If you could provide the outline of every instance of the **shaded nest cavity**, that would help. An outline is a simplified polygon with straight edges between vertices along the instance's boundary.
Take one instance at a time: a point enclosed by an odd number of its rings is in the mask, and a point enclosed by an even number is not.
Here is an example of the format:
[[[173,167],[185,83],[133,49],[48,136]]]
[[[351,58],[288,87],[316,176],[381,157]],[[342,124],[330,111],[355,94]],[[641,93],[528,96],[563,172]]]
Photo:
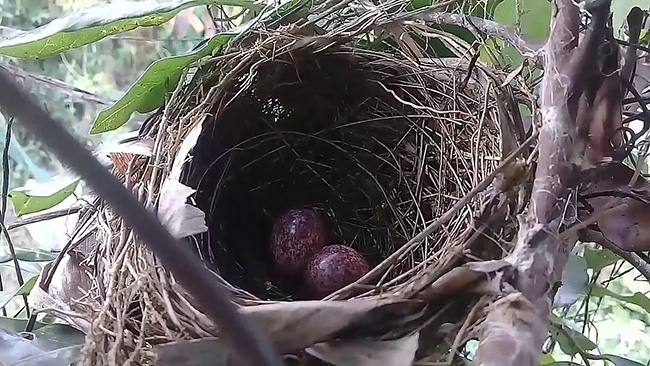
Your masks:
[[[270,53],[260,46],[258,58],[253,57],[250,66],[230,75],[231,83],[219,85],[218,93],[196,96],[197,101],[209,98],[201,133],[185,171],[183,182],[196,189],[196,204],[206,215],[209,231],[198,240],[200,253],[226,281],[258,298],[268,300],[287,300],[300,298],[296,283],[280,283],[270,260],[269,245],[271,228],[278,215],[291,208],[314,207],[326,216],[333,235],[332,243],[351,246],[363,254],[373,268],[405,244],[462,197],[496,166],[500,141],[495,123],[490,89],[474,78],[467,78],[461,64],[450,65],[431,60],[419,65],[386,54],[332,45],[322,51],[309,48]],[[470,219],[470,215],[463,215],[401,256],[368,292],[384,291],[407,282],[433,262]],[[295,41],[287,36],[275,51]]]

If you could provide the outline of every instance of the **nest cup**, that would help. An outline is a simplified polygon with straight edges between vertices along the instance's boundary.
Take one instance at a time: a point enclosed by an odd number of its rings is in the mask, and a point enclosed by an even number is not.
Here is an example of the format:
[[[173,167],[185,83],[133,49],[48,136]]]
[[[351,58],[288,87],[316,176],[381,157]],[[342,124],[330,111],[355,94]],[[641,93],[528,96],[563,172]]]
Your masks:
[[[269,238],[274,219],[290,208],[313,207],[326,217],[333,236],[330,243],[348,245],[361,252],[372,266],[379,263],[423,229],[473,186],[477,177],[472,160],[477,154],[494,153],[497,147],[490,136],[497,132],[492,123],[474,124],[477,112],[485,108],[484,99],[474,85],[466,86],[462,95],[457,92],[461,74],[448,70],[422,69],[384,54],[349,48],[343,45],[334,45],[320,50],[315,46],[287,50],[268,58],[263,57],[250,68],[232,76],[232,80],[204,111],[206,118],[182,181],[197,190],[196,205],[206,213],[209,230],[198,245],[204,256],[225,280],[263,300],[301,299],[299,284],[280,280],[270,261]],[[428,241],[397,262],[383,280],[388,282],[422,263],[442,247],[433,241]],[[290,46],[297,39],[286,35],[272,40],[279,49]],[[486,173],[494,164],[482,160],[480,169]]]
[[[339,300],[385,294],[411,298],[421,276],[447,272],[479,203],[472,201],[432,233],[422,236],[422,231],[477,186],[498,164],[500,152],[494,85],[498,85],[479,67],[473,68],[462,58],[414,59],[394,50],[367,50],[360,44],[325,38],[306,38],[283,32],[250,32],[245,39],[232,43],[223,55],[207,61],[187,74],[166,104],[141,127],[140,139],[154,142],[151,157],[134,157],[125,169],[127,186],[149,207],[159,204],[166,182],[177,180],[197,191],[189,202],[204,212],[209,231],[191,237],[205,265],[216,273],[239,305],[254,306],[274,301],[301,300],[296,286],[279,281],[272,267],[269,252],[269,237],[274,220],[284,211],[298,207],[313,207],[325,215],[333,235],[331,243],[351,246],[363,254],[370,263],[372,278],[362,286],[330,295],[326,300]],[[99,234],[91,260],[97,265],[91,294],[97,301],[86,341],[84,364],[114,364],[116,360],[151,360],[149,345],[177,340],[219,336],[219,329],[199,310],[193,300],[119,218],[102,206],[87,219],[95,223]],[[136,309],[139,316],[120,316]]]

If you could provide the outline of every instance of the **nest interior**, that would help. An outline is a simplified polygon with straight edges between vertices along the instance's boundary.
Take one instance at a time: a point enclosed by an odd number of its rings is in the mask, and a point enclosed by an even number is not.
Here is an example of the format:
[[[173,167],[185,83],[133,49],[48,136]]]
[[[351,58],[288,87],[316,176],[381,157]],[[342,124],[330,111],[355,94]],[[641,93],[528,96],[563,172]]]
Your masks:
[[[418,65],[377,52],[337,45],[321,50],[306,48],[277,52],[271,58],[264,55],[250,67],[232,77],[233,82],[212,102],[183,181],[197,190],[196,203],[206,214],[209,230],[200,241],[199,249],[225,280],[261,299],[284,300],[301,298],[295,284],[279,283],[269,259],[269,236],[274,219],[286,209],[304,206],[315,207],[326,215],[334,235],[333,243],[349,245],[364,254],[373,267],[431,223],[481,180],[495,165],[498,148],[497,129],[492,121],[486,95],[490,91],[477,82],[466,83],[461,94],[457,87],[464,82],[465,74],[444,64]],[[374,291],[382,291],[406,281],[444,249],[447,241],[441,238],[459,230],[462,226],[450,224],[445,228],[446,234],[430,236],[406,255],[386,273]],[[276,39],[278,49],[291,44],[294,38]]]

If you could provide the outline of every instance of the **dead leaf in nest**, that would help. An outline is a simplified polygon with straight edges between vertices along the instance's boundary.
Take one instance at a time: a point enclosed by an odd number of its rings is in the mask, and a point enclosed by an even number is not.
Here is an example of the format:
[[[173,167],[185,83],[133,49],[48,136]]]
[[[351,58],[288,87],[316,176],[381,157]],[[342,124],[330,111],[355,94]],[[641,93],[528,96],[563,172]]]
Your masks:
[[[48,288],[44,282],[49,271],[53,263],[49,263],[45,265],[37,282],[37,286],[34,287],[28,296],[30,304],[35,308],[51,314],[67,322],[72,326],[84,333],[88,332],[90,328],[90,323],[85,317],[77,317],[72,315],[75,311],[75,307],[79,301],[85,302],[90,300],[84,295],[90,291],[92,280],[89,268],[88,268],[80,262],[80,255],[72,253],[65,255],[57,267],[52,277],[52,280]]]
[[[241,308],[240,313],[250,319],[257,327],[262,334],[267,337],[279,352],[285,353],[303,349],[310,346],[330,340],[353,323],[359,323],[367,315],[372,312],[372,316],[377,316],[384,309],[391,314],[395,312],[394,306],[410,307],[415,302],[394,298],[367,298],[342,301],[301,301],[266,304]]]
[[[158,215],[161,222],[174,237],[178,239],[204,232],[208,229],[205,222],[205,214],[198,208],[187,203],[187,199],[195,192],[195,190],[175,180],[167,179],[162,185],[158,209]]]
[[[650,250],[650,206],[647,202],[650,195],[650,184],[640,175],[632,187],[628,185],[634,174],[634,170],[620,163],[610,163],[585,171],[582,195],[593,209],[593,213],[598,213],[613,207],[618,207],[617,212],[601,217],[597,222],[599,228],[605,238],[623,250],[632,251]]]
[[[412,365],[418,346],[419,332],[397,340],[385,341],[357,340],[359,341],[336,341],[325,343],[316,344],[306,350],[309,354],[333,365],[340,366],[407,366]]]
[[[141,139],[137,137],[128,137],[117,143],[101,147],[95,154],[100,161],[104,161],[107,156],[110,161],[104,164],[107,165],[112,165],[116,172],[120,174],[125,174],[131,161],[137,157],[152,157],[154,141],[151,139]]]
[[[182,171],[185,165],[189,160],[191,151],[197,143],[201,133],[203,123],[207,116],[203,116],[192,121],[193,126],[186,131],[188,131],[182,140],[182,142],[178,149],[175,157],[172,166],[168,179],[180,181]]]
[[[182,340],[154,346],[154,352],[156,355],[156,366],[224,366],[229,364],[228,362],[231,351],[227,348],[215,338],[205,338],[194,340]]]

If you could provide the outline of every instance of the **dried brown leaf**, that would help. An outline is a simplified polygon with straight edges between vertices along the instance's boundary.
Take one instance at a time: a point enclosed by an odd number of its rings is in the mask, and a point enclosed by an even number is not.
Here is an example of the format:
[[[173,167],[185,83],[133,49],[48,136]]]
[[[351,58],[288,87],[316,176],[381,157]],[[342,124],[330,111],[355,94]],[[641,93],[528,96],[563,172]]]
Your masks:
[[[341,301],[300,301],[265,304],[241,308],[240,312],[251,320],[257,327],[263,335],[267,337],[280,353],[284,353],[303,349],[318,343],[330,341],[335,334],[354,322],[357,322],[372,310],[375,317],[385,307],[390,313],[395,311],[394,306],[403,306],[407,307],[413,302],[394,298],[366,298]]]
[[[388,341],[357,340],[353,341],[336,341],[317,344],[305,350],[312,355],[335,366],[407,366],[412,365],[418,346],[419,332],[400,339]]]
[[[592,197],[587,200],[592,207],[595,213],[597,213],[612,207],[620,207],[615,214],[605,215],[597,221],[598,226],[604,237],[615,245],[624,250],[631,251],[650,250],[650,205],[641,201],[646,196],[650,195],[650,184],[640,176],[632,186],[628,185],[634,175],[634,171],[621,163],[608,163],[587,171],[584,178],[588,183],[584,184],[584,190],[582,194],[589,197],[600,192],[618,192],[623,194],[636,195],[640,199],[608,195]]]
[[[85,296],[90,291],[92,284],[92,279],[89,268],[82,264],[78,254],[70,253],[65,255],[57,267],[52,277],[52,280],[48,288],[45,288],[44,281],[53,263],[49,263],[45,265],[37,282],[37,286],[33,288],[29,295],[29,302],[33,305],[34,309],[38,309],[51,314],[67,322],[72,326],[84,333],[88,332],[90,328],[90,324],[89,320],[82,316],[73,316],[74,310],[80,301],[85,302],[92,301]]]
[[[154,351],[156,355],[156,366],[212,366],[229,365],[228,361],[231,356],[231,351],[221,342],[216,338],[205,338],[193,340],[182,340],[154,346]]]

